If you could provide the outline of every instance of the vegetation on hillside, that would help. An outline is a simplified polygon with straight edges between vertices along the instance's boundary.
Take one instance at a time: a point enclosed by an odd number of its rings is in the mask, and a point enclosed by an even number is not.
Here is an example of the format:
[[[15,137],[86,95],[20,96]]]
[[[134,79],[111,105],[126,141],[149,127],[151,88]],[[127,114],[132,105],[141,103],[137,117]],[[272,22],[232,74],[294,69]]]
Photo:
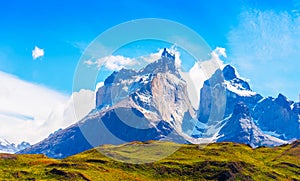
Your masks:
[[[264,147],[253,149],[247,145],[227,142],[221,143],[213,143],[205,146],[197,145],[180,145],[169,142],[156,142],[139,143],[138,142],[117,146],[107,145],[94,149],[60,160],[52,159],[42,155],[26,155],[0,154],[0,180],[300,180],[300,141],[296,141],[291,144],[272,148]],[[151,157],[145,153],[136,157],[129,157],[128,153],[136,151],[136,145],[144,145],[147,144],[164,146],[166,150],[169,147],[180,146],[178,150],[169,156],[161,160],[152,163],[136,164],[121,162],[112,159],[101,154],[106,151],[117,158],[121,157],[131,162],[130,159],[144,158],[149,160]],[[99,148],[101,152],[97,151]]]

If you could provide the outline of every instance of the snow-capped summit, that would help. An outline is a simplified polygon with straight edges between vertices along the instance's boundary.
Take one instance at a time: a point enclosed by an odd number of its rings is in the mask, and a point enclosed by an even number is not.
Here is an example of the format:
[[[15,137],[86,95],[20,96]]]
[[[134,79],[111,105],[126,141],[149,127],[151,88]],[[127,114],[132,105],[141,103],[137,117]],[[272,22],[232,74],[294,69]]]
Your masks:
[[[167,58],[171,59],[175,61],[175,55],[172,54],[168,52],[166,48],[164,48],[164,49],[161,56],[163,58]]]
[[[297,109],[299,103],[294,103],[293,101],[289,101],[283,94],[279,94],[277,98],[268,97],[257,103],[253,111],[253,117],[257,122],[257,123],[264,132],[271,134],[281,139],[287,140],[298,139],[300,138],[300,115],[299,108]],[[291,108],[293,105],[293,109]]]
[[[228,90],[241,96],[252,96],[256,94],[256,93],[252,91],[248,82],[242,78],[238,76],[238,75],[235,68],[230,65],[226,65],[222,70],[224,79],[225,79],[225,83],[227,87]]]
[[[297,104],[290,101],[284,96],[281,93],[276,99],[272,98],[264,98],[259,94],[252,91],[247,81],[240,77],[237,73],[235,68],[229,65],[228,65],[223,68],[222,73],[220,71],[216,71],[211,78],[206,81],[200,92],[200,100],[198,118],[200,122],[214,125],[221,124],[224,126],[220,131],[219,136],[222,136],[216,141],[224,141],[226,140],[237,141],[257,146],[261,144],[266,145],[275,145],[300,138],[300,114],[296,111]],[[252,131],[257,133],[259,139],[255,141],[249,137],[246,139],[241,139],[241,135],[246,134],[247,130],[242,129],[243,125],[250,125],[250,132]],[[219,119],[212,118],[213,115],[222,115],[223,117]],[[244,117],[237,118],[240,112],[243,112]],[[223,113],[219,111],[225,105],[225,109]],[[213,99],[212,94],[217,97]],[[241,101],[243,106],[239,106]]]
[[[164,50],[162,53],[161,58],[152,63],[147,65],[146,67],[139,71],[139,73],[140,75],[145,74],[155,74],[159,73],[170,72],[174,74],[179,74],[179,73],[176,67],[175,60],[175,55],[173,55],[166,50],[166,48],[164,48]]]
[[[14,153],[18,151],[22,150],[29,147],[30,145],[29,143],[25,142],[19,143],[21,144],[16,145],[13,143],[11,143],[5,139],[0,138],[0,153]]]
[[[17,148],[17,151],[19,151],[27,148],[31,146],[30,143],[24,141],[22,142],[19,144],[18,144],[16,148]]]
[[[3,139],[0,138],[0,153],[12,153],[16,152],[16,149],[15,144],[9,143],[7,140]]]
[[[236,72],[235,68],[230,65],[226,65],[223,69],[223,75],[225,80],[229,81],[234,79],[237,78]]]

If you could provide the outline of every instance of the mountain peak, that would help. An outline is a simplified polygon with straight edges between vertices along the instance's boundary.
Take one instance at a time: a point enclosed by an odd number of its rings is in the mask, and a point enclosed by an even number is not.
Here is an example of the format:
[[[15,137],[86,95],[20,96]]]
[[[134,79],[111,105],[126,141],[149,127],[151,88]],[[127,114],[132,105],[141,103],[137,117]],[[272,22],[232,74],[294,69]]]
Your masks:
[[[223,69],[223,75],[225,80],[231,80],[235,78],[237,78],[236,72],[235,68],[230,65],[226,65]]]
[[[169,52],[168,52],[166,48],[165,47],[161,55],[161,58],[157,60],[156,61],[149,64],[143,69],[140,72],[139,70],[139,74],[147,74],[152,73],[150,74],[162,73],[171,72],[174,74],[179,75],[179,74],[176,67],[175,62],[175,55]]]
[[[287,101],[287,97],[280,93],[279,93],[276,99],[283,100]]]
[[[168,52],[166,48],[165,47],[162,53],[161,58],[168,58],[174,60],[175,60],[175,55]]]
[[[5,139],[0,138],[0,153],[14,153],[18,151],[22,150],[28,147],[30,147],[30,144],[26,142],[23,141],[23,142],[17,145],[13,143],[11,143]]]
[[[283,106],[284,108],[291,109],[290,107],[293,103],[293,101],[289,101],[287,97],[280,93],[279,93],[276,99],[275,98],[275,102],[279,105]]]

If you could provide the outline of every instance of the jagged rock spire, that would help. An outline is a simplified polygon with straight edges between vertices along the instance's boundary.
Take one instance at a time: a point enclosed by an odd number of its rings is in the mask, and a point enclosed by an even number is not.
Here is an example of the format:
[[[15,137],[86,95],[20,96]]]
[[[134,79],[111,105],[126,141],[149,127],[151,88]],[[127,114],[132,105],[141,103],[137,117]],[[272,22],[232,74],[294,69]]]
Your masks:
[[[163,59],[163,57],[168,58],[175,60],[175,55],[172,54],[168,52],[166,48],[165,47],[161,56]]]

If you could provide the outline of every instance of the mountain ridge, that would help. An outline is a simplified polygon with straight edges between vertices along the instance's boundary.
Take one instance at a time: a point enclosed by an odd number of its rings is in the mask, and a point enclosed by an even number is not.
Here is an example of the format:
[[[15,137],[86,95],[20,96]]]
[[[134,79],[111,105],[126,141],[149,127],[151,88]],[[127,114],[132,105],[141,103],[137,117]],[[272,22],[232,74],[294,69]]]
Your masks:
[[[104,81],[104,85],[98,88],[96,95],[96,108],[77,124],[71,126],[52,135],[43,141],[19,153],[42,153],[55,158],[62,158],[104,144],[120,144],[133,141],[160,140],[168,140],[183,143],[201,143],[208,138],[211,142],[232,141],[248,144],[254,147],[261,146],[276,146],[300,138],[299,131],[300,110],[299,103],[295,103],[286,99],[283,95],[279,95],[277,99],[265,98],[251,89],[247,81],[238,76],[235,68],[228,64],[221,70],[217,70],[209,79],[205,81],[200,91],[200,101],[198,110],[193,108],[187,92],[187,83],[181,76],[175,64],[175,57],[169,53],[165,49],[161,58],[138,71],[123,69],[114,72]],[[279,125],[282,119],[293,124],[287,129],[274,130],[274,124],[268,124],[264,109],[266,99],[272,108],[269,112],[278,110],[277,121]],[[267,134],[273,131],[277,134]],[[235,109],[242,109],[242,113]],[[66,148],[73,148],[73,151]],[[289,129],[293,130],[288,133]]]

